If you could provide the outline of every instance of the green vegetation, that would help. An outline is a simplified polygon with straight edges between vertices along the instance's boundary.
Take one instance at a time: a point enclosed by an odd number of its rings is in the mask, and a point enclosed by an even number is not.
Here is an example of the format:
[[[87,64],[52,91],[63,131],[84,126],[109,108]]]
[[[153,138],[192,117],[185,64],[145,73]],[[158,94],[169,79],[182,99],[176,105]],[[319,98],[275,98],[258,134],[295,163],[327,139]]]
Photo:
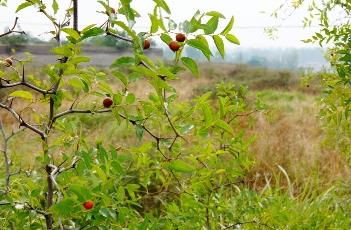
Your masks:
[[[351,224],[350,181],[350,170],[347,156],[349,135],[336,139],[349,131],[347,109],[348,85],[340,82],[342,75],[333,73],[320,74],[322,78],[311,82],[301,81],[299,73],[238,65],[199,65],[183,51],[188,47],[196,49],[209,61],[213,55],[208,42],[214,42],[221,57],[225,56],[224,39],[237,46],[241,42],[231,33],[235,18],[226,19],[227,26],[221,30],[216,27],[227,18],[219,12],[213,11],[202,13],[198,12],[189,20],[180,25],[167,24],[171,10],[164,0],[154,0],[154,9],[150,15],[151,29],[143,33],[136,33],[132,26],[139,14],[129,1],[122,1],[118,9],[111,8],[108,1],[99,1],[106,22],[102,26],[90,25],[78,31],[77,0],[73,0],[72,8],[67,9],[65,20],[59,20],[56,14],[61,5],[55,0],[49,6],[38,0],[25,0],[17,9],[35,8],[51,22],[58,45],[51,51],[58,57],[58,61],[38,69],[30,69],[30,62],[11,57],[1,60],[0,79],[0,105],[2,145],[0,149],[4,158],[0,163],[0,229],[248,229],[348,229]],[[134,55],[117,58],[107,70],[99,70],[89,64],[89,58],[81,54],[81,44],[87,41],[97,41],[104,35],[129,43]],[[159,36],[165,47],[174,50],[172,63],[156,62],[144,55],[144,50],[153,46],[144,42]],[[319,108],[324,122],[327,115],[340,122],[326,122],[320,127]],[[175,36],[182,29],[186,39]],[[338,68],[347,68],[346,64],[338,62]],[[335,140],[340,141],[335,145],[327,144]],[[68,43],[59,43],[64,36]],[[337,102],[338,107],[326,109]],[[68,27],[70,19],[74,28]],[[320,97],[323,103],[316,103]]]

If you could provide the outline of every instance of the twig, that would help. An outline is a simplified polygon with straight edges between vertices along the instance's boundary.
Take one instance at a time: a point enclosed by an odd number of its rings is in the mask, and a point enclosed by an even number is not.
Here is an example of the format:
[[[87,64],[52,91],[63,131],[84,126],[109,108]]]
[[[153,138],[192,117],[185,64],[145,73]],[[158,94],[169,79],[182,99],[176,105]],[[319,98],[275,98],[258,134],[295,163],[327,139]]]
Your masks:
[[[42,140],[44,140],[46,139],[46,135],[43,131],[28,123],[24,121],[20,115],[13,109],[11,107],[4,104],[0,103],[0,107],[10,112],[13,116],[18,122],[20,126],[25,127],[31,130],[36,133],[40,136]]]
[[[16,17],[15,20],[13,27],[6,32],[2,34],[0,34],[0,37],[2,37],[10,34],[13,33],[25,34],[25,32],[23,31],[16,31],[15,28],[17,25],[18,21],[18,17]]]
[[[10,88],[18,86],[24,86],[29,88],[39,93],[41,93],[44,95],[48,94],[52,94],[54,93],[53,88],[52,88],[48,90],[43,89],[36,86],[30,83],[25,80],[24,68],[23,66],[22,73],[22,79],[20,82],[10,83],[10,81],[5,79],[0,78],[0,89],[3,88]],[[1,82],[4,81],[8,83],[4,84]]]

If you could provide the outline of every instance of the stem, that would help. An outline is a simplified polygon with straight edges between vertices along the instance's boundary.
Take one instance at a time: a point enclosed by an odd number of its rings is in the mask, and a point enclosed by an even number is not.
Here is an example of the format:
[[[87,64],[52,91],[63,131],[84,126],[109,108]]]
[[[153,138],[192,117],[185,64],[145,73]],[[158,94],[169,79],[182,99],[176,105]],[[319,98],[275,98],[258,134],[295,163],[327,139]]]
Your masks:
[[[8,139],[5,132],[3,125],[2,120],[0,120],[0,125],[1,131],[4,141],[4,145],[2,150],[1,151],[3,152],[5,167],[6,174],[5,183],[5,193],[9,192],[10,188],[10,169],[8,153]]]
[[[73,0],[73,10],[74,8],[73,17],[73,29],[77,31],[78,33],[78,0]]]

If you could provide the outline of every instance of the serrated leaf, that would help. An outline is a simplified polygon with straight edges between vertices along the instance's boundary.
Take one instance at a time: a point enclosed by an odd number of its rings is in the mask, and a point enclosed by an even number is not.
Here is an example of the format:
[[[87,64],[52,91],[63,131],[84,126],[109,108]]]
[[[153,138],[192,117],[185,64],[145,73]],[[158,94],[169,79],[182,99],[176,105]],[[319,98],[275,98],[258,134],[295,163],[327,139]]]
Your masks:
[[[181,60],[186,67],[191,71],[194,76],[199,77],[199,70],[196,62],[192,59],[188,57],[182,57]]]
[[[55,204],[50,208],[54,211],[54,213],[59,216],[67,217],[71,216],[78,211],[80,210],[77,208],[75,200],[71,198],[67,198]]]
[[[217,48],[217,49],[224,60],[225,54],[224,43],[222,39],[219,35],[213,35],[212,37]]]
[[[216,120],[214,123],[215,126],[223,130],[224,131],[228,132],[229,134],[233,134],[233,131],[231,127],[224,121],[219,119],[220,120]]]
[[[12,92],[9,96],[22,98],[27,100],[32,101],[33,99],[33,97],[31,93],[27,91],[17,90],[19,91],[16,91]]]
[[[194,171],[196,169],[193,166],[181,160],[174,160],[169,163],[169,168],[177,172],[186,173],[190,173]]]
[[[71,28],[62,28],[64,29],[60,29],[71,37],[76,40],[79,40],[80,38],[80,37],[79,33],[75,30]]]
[[[187,39],[187,44],[190,46],[199,50],[203,53],[208,60],[210,60],[210,57],[212,54],[208,46],[206,46],[206,43],[205,43],[199,39],[189,39],[188,41]]]
[[[232,16],[231,19],[225,28],[221,33],[222,35],[226,35],[232,30],[234,23],[234,16]]]
[[[168,45],[173,39],[167,34],[163,33],[162,33],[160,37],[162,41]]]
[[[151,14],[149,15],[151,22],[150,34],[151,33],[155,33],[157,32],[159,27],[160,27],[159,18],[158,20],[157,16]]]
[[[205,28],[204,29],[205,34],[212,34],[217,30],[219,19],[218,17],[212,17],[206,24]]]
[[[115,21],[111,21],[118,26],[126,32],[127,32],[127,33],[134,41],[138,41],[139,39],[135,32],[128,26],[122,21],[117,21],[113,20]]]
[[[204,117],[204,119],[206,127],[210,127],[212,123],[213,117],[211,109],[210,110],[210,105],[206,102],[200,104]]]
[[[128,84],[128,80],[127,76],[126,76],[122,73],[118,71],[114,71],[112,72],[114,76],[120,80],[124,85],[125,86],[129,85]]]
[[[17,8],[15,12],[16,13],[24,9],[25,8],[26,8],[35,4],[31,2],[25,2],[21,4],[17,7]]]
[[[231,34],[227,34],[226,37],[226,39],[230,42],[235,44],[240,45],[240,43],[239,39],[235,36]]]
[[[90,58],[85,56],[78,56],[70,58],[70,62],[74,64],[78,64],[84,62],[89,62],[90,60]]]
[[[82,33],[82,37],[80,39],[81,41],[88,38],[100,35],[104,33],[104,30],[98,27],[92,27],[94,28],[90,28],[83,32]]]

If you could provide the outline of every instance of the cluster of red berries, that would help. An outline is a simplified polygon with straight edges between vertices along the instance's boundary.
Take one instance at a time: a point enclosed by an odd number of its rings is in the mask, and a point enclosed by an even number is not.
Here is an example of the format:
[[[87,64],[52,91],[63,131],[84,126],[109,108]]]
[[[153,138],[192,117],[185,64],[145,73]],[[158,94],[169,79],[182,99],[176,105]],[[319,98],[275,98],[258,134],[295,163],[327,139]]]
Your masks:
[[[176,36],[176,40],[171,41],[168,45],[171,50],[175,52],[176,52],[180,49],[181,45],[179,43],[185,42],[186,38],[185,34],[181,33],[178,33]],[[149,49],[151,45],[151,44],[150,40],[146,40],[148,39],[144,40],[144,49]]]

